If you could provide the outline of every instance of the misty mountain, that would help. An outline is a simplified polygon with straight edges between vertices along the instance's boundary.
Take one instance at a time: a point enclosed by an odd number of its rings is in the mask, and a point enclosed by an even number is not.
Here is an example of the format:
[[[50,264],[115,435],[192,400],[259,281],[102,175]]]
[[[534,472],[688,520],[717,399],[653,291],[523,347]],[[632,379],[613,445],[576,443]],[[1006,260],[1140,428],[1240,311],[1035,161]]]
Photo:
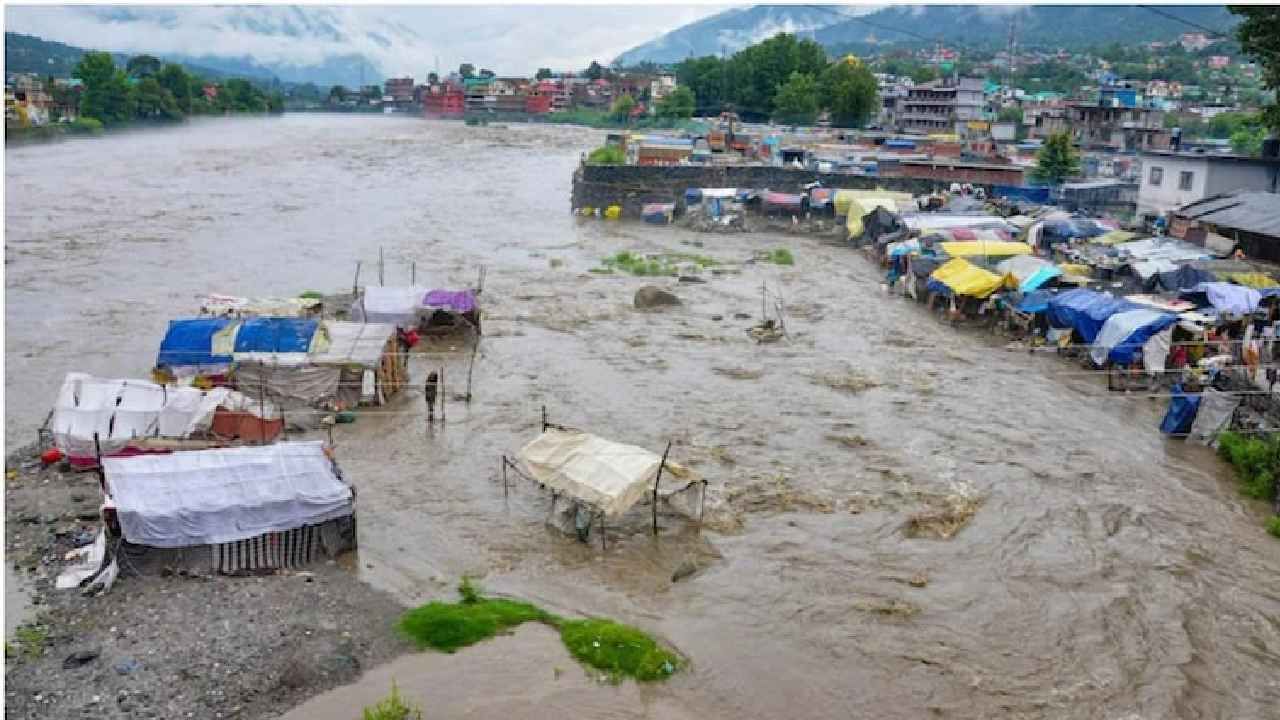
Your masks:
[[[732,52],[784,30],[818,41],[833,52],[869,51],[886,46],[916,46],[937,41],[971,47],[1006,47],[1012,20],[1016,22],[1016,35],[1019,47],[1082,49],[1115,42],[1128,43],[1175,39],[1183,33],[1196,31],[1192,26],[1138,6],[1002,6],[960,5],[894,6],[869,12],[870,8],[794,6],[771,6],[729,10],[677,29],[621,54],[617,61],[627,66],[641,62],[673,63],[694,56]],[[1161,12],[1229,35],[1239,20],[1223,6],[1160,6]]]
[[[19,33],[5,32],[5,67],[7,73],[30,73],[42,76],[69,77],[83,55],[90,50]],[[180,57],[166,56],[162,60],[182,64],[188,72],[210,80],[219,80],[231,77],[240,77],[268,84],[275,78],[270,72],[259,68],[248,67],[243,69],[231,67],[221,68],[189,61]],[[117,66],[123,67],[133,54],[114,52],[112,54]]]

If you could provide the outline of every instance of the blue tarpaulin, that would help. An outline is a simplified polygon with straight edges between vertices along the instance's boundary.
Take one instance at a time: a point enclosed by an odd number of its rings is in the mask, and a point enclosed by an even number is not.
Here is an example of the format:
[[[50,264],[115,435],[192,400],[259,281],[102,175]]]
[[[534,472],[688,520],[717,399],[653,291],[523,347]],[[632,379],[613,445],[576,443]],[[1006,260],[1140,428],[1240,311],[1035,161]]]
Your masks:
[[[1049,307],[1049,303],[1054,294],[1044,290],[1025,293],[1016,307],[1018,311],[1026,313],[1038,313],[1047,311]]]
[[[158,366],[208,365],[227,364],[232,361],[231,355],[211,355],[213,335],[234,322],[231,318],[219,317],[217,318],[200,318],[171,320],[165,336],[161,343],[157,361]]]
[[[992,190],[993,196],[1043,204],[1047,204],[1050,199],[1050,187],[1011,186],[1003,185],[993,185]]]
[[[1152,336],[1176,322],[1176,315],[1147,308],[1141,308],[1117,313],[1107,319],[1096,339],[1090,354],[1095,364],[1102,365],[1108,360],[1116,364],[1127,365],[1135,361],[1135,355]]]
[[[1049,301],[1049,320],[1052,327],[1073,328],[1086,343],[1093,343],[1106,320],[1115,313],[1139,308],[1140,306],[1109,294],[1085,289],[1077,289],[1061,293]]]
[[[246,319],[237,333],[234,348],[237,353],[252,352],[307,353],[318,325],[317,319],[266,317]]]
[[[1190,432],[1196,417],[1201,397],[1184,394],[1180,383],[1172,386],[1172,393],[1168,409],[1160,427],[1161,431],[1167,434],[1186,435]]]
[[[688,188],[685,192],[685,200],[687,205],[694,205],[700,203],[702,199],[702,192],[701,188]]]

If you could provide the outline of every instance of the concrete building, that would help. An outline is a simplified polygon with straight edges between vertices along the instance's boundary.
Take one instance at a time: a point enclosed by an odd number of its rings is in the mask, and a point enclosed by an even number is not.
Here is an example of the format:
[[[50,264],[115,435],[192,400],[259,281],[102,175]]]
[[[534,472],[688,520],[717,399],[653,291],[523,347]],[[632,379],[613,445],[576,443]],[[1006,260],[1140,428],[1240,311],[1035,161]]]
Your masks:
[[[985,81],[979,78],[959,78],[958,80],[948,79],[915,85],[907,90],[907,97],[900,102],[897,117],[897,126],[901,131],[927,133],[960,133],[958,126],[973,120],[983,119]]]
[[[1077,144],[1084,149],[1108,150],[1122,152],[1135,152],[1168,149],[1170,142],[1171,134],[1163,128],[1163,114],[1158,109],[1147,107],[1110,106],[1088,103],[1074,103],[1069,106],[1068,123]]]
[[[1174,223],[1189,242],[1221,248],[1239,248],[1249,258],[1280,263],[1280,196],[1274,193],[1242,191],[1209,198],[1181,207],[1174,212]]]
[[[886,165],[881,167],[880,172],[881,177],[899,177],[931,180],[948,183],[969,183],[993,185],[1020,186],[1024,184],[1027,169],[1021,166],[990,163],[970,162],[936,158],[929,160],[902,160],[894,166]]]
[[[1165,151],[1152,151],[1141,154],[1142,165],[1137,207],[1138,216],[1151,220],[1188,204],[1210,197],[1243,190],[1276,193],[1279,189],[1280,159]]]

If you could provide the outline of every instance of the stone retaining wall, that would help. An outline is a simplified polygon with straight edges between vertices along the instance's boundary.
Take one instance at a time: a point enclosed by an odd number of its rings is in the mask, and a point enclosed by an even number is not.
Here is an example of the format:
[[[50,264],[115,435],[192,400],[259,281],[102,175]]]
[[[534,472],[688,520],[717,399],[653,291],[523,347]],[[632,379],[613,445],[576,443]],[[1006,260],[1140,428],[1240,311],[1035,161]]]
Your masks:
[[[949,187],[949,183],[926,179],[889,177],[872,177],[765,166],[643,166],[593,165],[584,163],[574,172],[571,208],[621,206],[624,217],[638,218],[644,203],[682,202],[684,191],[690,187],[767,189],[782,192],[797,193],[802,191],[804,186],[817,180],[826,187],[846,189],[882,189],[924,194]],[[986,189],[990,195],[991,187],[978,185]]]

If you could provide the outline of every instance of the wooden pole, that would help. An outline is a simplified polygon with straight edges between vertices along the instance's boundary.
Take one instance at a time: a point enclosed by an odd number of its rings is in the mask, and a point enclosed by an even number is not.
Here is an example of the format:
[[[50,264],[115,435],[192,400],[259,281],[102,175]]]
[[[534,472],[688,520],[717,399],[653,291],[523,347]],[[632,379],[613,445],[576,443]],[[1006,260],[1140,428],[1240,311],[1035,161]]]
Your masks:
[[[468,368],[466,392],[466,403],[470,403],[472,396],[471,387],[472,389],[472,379],[475,360],[478,350],[478,346],[480,339],[478,333],[474,339],[473,348]]]
[[[358,293],[358,282],[362,265],[362,261],[357,261],[357,266],[355,274],[353,281],[353,296]]]
[[[413,261],[411,265],[411,287],[416,286],[416,261]]]
[[[542,432],[545,433],[548,425],[547,420],[547,413],[546,406],[542,404],[541,411]]]
[[[600,521],[602,545],[602,551],[607,551],[607,535],[605,523],[605,516],[603,512],[600,513]]]
[[[384,258],[383,249],[381,245],[379,248],[379,284],[380,286],[384,285]]]
[[[105,472],[102,466],[101,450],[100,445],[99,433],[95,432],[93,436],[95,453],[96,469],[100,483],[100,488],[105,494]]]
[[[502,479],[504,491],[504,499],[508,498],[509,492],[507,470],[508,460],[504,454],[502,457]]]
[[[703,521],[705,506],[705,495],[707,487],[707,480],[702,480],[702,488],[700,494],[700,500],[699,523],[701,525]]]
[[[767,320],[766,297],[766,291],[767,285],[764,283],[762,283],[762,314],[761,319],[763,325]]]
[[[440,373],[440,390],[439,394],[442,425],[446,422],[447,418],[446,413],[446,397],[447,395],[445,381],[445,366],[441,366]]]
[[[652,527],[653,535],[657,537],[658,531],[658,522],[657,518],[658,512],[659,485],[671,445],[671,441],[669,441],[664,452],[658,469],[655,478],[652,501]]]

